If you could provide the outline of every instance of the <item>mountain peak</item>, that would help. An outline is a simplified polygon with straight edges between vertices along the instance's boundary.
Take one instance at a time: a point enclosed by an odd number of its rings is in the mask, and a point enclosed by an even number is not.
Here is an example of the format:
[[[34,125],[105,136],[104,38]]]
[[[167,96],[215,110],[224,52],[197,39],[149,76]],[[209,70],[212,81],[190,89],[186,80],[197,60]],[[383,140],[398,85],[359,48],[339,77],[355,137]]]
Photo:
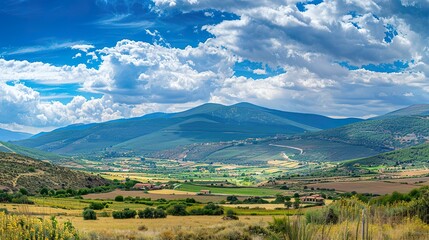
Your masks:
[[[261,109],[262,107],[256,105],[248,102],[239,102],[241,103],[237,103],[233,105],[230,106],[233,107],[239,107],[252,108]]]

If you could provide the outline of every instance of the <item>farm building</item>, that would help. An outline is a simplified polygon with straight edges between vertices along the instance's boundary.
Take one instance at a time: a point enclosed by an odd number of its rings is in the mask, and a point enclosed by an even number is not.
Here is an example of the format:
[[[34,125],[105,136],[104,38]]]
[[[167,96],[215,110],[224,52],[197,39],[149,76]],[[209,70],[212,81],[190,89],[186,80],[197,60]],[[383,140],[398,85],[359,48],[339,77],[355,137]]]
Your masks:
[[[306,196],[300,197],[300,201],[303,203],[311,203],[320,204],[324,204],[324,198],[320,195],[313,195],[309,196]]]
[[[209,190],[200,190],[200,194],[203,195],[207,195],[211,194],[211,191]]]

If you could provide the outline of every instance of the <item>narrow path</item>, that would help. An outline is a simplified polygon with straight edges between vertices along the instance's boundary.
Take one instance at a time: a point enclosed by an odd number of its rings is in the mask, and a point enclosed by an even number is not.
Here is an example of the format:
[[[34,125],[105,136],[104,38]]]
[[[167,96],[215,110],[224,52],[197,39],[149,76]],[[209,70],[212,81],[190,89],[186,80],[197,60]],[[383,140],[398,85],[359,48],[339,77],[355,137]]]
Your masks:
[[[6,148],[8,150],[13,153],[17,153],[15,151],[5,145],[0,142],[0,147]]]
[[[300,151],[300,155],[302,155],[304,152],[304,150],[300,148],[291,146],[282,145],[272,144],[268,144],[271,146],[280,147],[292,149]]]
[[[32,176],[43,175],[44,173],[44,171],[38,170],[36,172],[26,173],[21,174],[16,177],[16,178],[12,180],[12,184],[13,188],[15,188],[20,177],[25,176]]]

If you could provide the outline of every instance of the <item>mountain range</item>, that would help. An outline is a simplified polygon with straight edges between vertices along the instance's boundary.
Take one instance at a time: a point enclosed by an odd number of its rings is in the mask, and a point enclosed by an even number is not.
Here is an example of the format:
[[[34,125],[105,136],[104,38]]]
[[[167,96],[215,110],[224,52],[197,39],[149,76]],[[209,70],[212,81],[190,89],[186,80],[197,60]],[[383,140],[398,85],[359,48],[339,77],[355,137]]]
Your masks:
[[[113,151],[131,151],[141,154],[159,151],[197,143],[220,142],[274,136],[278,134],[289,135],[307,132],[312,132],[362,121],[354,118],[344,119],[335,119],[319,115],[287,112],[261,107],[247,103],[240,103],[230,106],[226,106],[218,104],[205,104],[183,112],[166,114],[162,113],[151,114],[136,118],[118,120],[102,123],[73,125],[55,130],[51,132],[38,134],[29,139],[16,142],[16,144],[45,151],[68,155],[85,154],[106,150]]]
[[[154,113],[135,118],[117,120],[101,123],[75,124],[46,133],[41,133],[27,139],[13,142],[16,146],[11,148],[29,152],[43,156],[43,152],[72,156],[97,157],[111,157],[124,155],[211,162],[216,161],[244,164],[253,163],[264,163],[271,159],[283,159],[283,152],[295,160],[324,161],[339,161],[373,156],[381,153],[425,143],[429,138],[429,105],[415,105],[367,120],[354,118],[336,119],[314,114],[286,112],[262,107],[247,103],[241,103],[229,106],[209,103],[179,113]]]

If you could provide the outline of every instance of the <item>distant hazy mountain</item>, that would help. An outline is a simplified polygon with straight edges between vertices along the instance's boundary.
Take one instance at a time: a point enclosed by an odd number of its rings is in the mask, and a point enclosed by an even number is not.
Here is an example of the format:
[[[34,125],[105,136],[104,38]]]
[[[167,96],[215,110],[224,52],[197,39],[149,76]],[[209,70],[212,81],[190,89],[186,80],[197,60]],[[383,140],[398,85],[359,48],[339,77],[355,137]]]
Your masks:
[[[19,145],[62,154],[75,154],[96,152],[107,148],[116,150],[141,152],[150,152],[174,148],[195,143],[227,141],[244,139],[249,138],[273,136],[277,134],[294,134],[322,130],[362,121],[358,119],[334,119],[319,115],[287,112],[261,107],[247,103],[241,103],[230,106],[226,106],[218,104],[205,104],[183,112],[170,114],[162,113],[155,113],[136,118],[117,120],[103,123],[82,125],[73,125],[46,133],[39,134],[29,139],[15,142]]]
[[[26,139],[32,136],[31,134],[20,132],[16,132],[3,129],[0,129],[0,141],[14,141]]]

